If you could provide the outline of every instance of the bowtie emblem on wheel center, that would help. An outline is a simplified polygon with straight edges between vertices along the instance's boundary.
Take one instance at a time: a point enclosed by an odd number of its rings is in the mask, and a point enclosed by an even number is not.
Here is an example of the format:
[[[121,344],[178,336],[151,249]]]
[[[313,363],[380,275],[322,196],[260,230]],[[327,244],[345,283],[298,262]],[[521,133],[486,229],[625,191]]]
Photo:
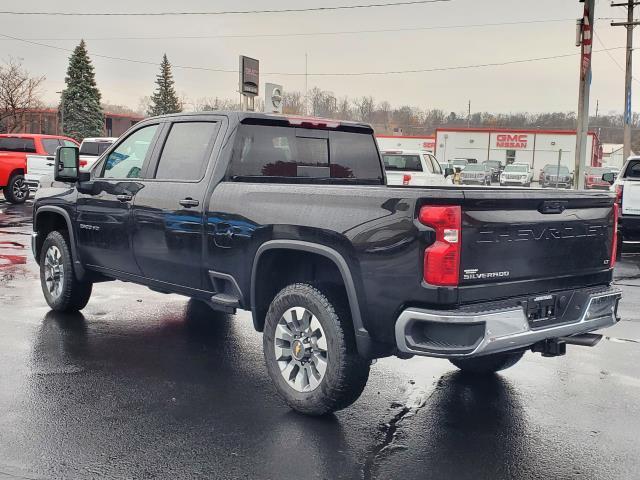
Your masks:
[[[305,354],[305,349],[301,341],[299,340],[295,340],[292,345],[292,352],[293,356],[296,360],[300,360],[304,358]]]

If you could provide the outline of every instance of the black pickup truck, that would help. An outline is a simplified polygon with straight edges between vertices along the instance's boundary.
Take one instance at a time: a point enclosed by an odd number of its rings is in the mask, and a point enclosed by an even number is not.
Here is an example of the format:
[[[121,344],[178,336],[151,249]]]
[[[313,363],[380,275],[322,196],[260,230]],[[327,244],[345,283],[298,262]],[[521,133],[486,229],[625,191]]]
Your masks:
[[[405,358],[418,355],[447,358],[460,369],[476,373],[494,372],[512,366],[530,349],[548,356],[564,354],[567,344],[593,345],[599,336],[587,333],[616,323],[620,292],[610,285],[615,260],[617,211],[612,193],[461,187],[386,187],[384,169],[371,127],[360,123],[250,113],[222,112],[166,116],[147,119],[135,125],[103,154],[89,173],[79,171],[77,149],[63,146],[57,150],[54,183],[38,192],[34,205],[32,252],[40,266],[42,289],[52,310],[77,311],[88,303],[94,283],[117,279],[141,284],[159,292],[181,294],[207,303],[215,311],[251,310],[255,329],[262,332],[266,368],[281,396],[297,411],[318,415],[344,408],[356,400],[365,386],[373,359],[393,355]]]

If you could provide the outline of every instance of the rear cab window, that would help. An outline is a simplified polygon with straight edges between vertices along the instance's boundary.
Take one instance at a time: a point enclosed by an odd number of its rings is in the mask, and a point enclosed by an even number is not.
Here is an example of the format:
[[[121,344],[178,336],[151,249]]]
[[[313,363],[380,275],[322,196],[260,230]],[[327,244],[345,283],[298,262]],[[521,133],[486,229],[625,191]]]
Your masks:
[[[638,160],[630,161],[625,171],[624,178],[640,179],[640,159]]]
[[[0,137],[0,151],[9,152],[36,153],[36,149],[35,142],[33,138],[10,137]]]
[[[80,147],[79,154],[89,156],[99,156],[107,150],[112,144],[111,142],[89,142],[83,141]]]
[[[401,154],[382,154],[385,169],[392,171],[405,171],[422,172],[423,170],[419,155]],[[425,162],[428,162],[427,157],[425,154]]]
[[[325,182],[329,183],[352,182],[381,185],[383,181],[383,175],[376,143],[371,133],[359,133],[348,131],[254,124],[240,124],[237,131],[230,165],[227,174],[228,179],[235,181],[283,181],[299,183],[304,182]]]

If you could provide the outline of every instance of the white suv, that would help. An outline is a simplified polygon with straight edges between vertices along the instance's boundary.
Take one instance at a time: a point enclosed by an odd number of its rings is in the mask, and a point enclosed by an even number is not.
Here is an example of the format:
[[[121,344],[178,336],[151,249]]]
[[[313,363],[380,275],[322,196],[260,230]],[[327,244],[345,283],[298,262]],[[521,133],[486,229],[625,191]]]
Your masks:
[[[602,179],[613,183],[610,190],[616,193],[619,207],[619,234],[618,238],[619,242],[640,244],[640,156],[631,156],[627,161],[615,180],[615,173],[605,173]]]
[[[514,164],[507,165],[500,176],[500,186],[517,186],[530,187],[533,179],[533,173],[529,165],[524,163],[512,163]]]

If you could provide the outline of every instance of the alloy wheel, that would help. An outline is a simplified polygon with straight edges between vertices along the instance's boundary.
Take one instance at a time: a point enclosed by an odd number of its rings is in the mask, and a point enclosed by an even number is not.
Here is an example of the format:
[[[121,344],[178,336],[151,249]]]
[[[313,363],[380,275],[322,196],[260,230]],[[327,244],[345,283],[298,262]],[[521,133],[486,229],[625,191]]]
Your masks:
[[[48,290],[53,298],[58,298],[63,289],[64,277],[64,265],[61,251],[57,246],[51,245],[47,251],[45,257],[45,263],[44,267],[45,273],[45,283]]]
[[[293,389],[299,392],[310,392],[316,389],[321,383],[326,372],[328,361],[327,343],[323,328],[314,314],[304,307],[294,307],[287,310],[280,319],[277,325],[274,337],[275,349],[275,357],[278,363],[282,376]]]
[[[19,178],[13,183],[12,190],[13,196],[18,200],[25,199],[29,192],[28,187],[23,178]]]

